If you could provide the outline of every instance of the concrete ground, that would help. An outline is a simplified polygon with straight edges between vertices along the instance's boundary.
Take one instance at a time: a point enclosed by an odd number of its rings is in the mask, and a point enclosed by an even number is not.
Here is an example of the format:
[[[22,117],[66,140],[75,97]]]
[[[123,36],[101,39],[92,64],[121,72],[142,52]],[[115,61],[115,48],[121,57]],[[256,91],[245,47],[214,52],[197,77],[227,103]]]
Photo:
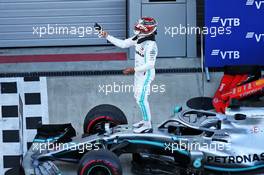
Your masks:
[[[50,123],[71,123],[77,130],[77,134],[82,134],[83,122],[85,117],[89,110],[98,105],[103,104],[111,104],[116,106],[124,112],[130,124],[140,120],[140,111],[136,103],[132,92],[127,91],[106,93],[106,91],[102,92],[99,87],[103,85],[113,85],[114,82],[120,85],[133,85],[133,76],[127,76],[118,75],[114,76],[99,76],[77,77],[47,77],[48,94],[49,114]],[[207,96],[212,97],[218,86],[219,80],[223,74],[217,73],[212,74],[212,79],[210,83],[205,82],[203,90],[202,78],[200,73],[184,73],[182,74],[157,74],[153,84],[160,86],[165,85],[165,92],[159,91],[150,95],[149,99],[154,123],[157,124],[170,117],[173,111],[175,105],[183,106],[186,110],[186,103],[190,98],[202,96]]]

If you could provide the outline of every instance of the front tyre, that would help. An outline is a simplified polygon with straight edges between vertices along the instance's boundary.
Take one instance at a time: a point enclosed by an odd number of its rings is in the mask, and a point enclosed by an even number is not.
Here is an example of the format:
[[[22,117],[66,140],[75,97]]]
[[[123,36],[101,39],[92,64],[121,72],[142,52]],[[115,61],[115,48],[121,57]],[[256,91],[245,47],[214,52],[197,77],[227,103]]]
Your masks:
[[[100,149],[102,150],[97,150],[91,151],[85,154],[80,161],[79,165],[78,174],[79,175],[122,175],[122,167],[119,158],[112,152],[108,150]]]
[[[128,124],[127,119],[125,115],[120,109],[115,106],[107,104],[103,104],[95,107],[89,111],[85,118],[83,126],[84,134],[101,134],[105,132],[105,131],[104,127],[106,123],[110,123],[110,127],[114,127],[118,125]]]

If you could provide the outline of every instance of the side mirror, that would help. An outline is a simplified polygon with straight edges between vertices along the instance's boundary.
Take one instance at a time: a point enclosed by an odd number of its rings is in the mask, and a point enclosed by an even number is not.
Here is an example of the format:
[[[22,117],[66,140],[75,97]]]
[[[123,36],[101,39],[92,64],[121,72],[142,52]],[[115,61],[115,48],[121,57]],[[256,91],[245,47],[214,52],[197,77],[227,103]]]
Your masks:
[[[175,106],[175,107],[173,111],[174,115],[182,111],[182,107],[180,106]]]

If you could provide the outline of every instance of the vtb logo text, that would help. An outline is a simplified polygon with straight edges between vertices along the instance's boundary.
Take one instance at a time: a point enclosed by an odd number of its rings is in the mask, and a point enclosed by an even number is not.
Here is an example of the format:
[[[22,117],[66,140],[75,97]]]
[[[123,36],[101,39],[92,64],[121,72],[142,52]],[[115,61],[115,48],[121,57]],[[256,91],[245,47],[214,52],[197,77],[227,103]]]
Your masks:
[[[256,7],[259,11],[261,9],[264,4],[264,1],[263,0],[259,1],[255,0],[247,0],[246,5],[249,6],[254,6],[254,3]]]
[[[211,21],[211,23],[217,23],[221,22],[219,23],[224,27],[228,27],[226,26],[232,27],[236,27],[240,26],[240,19],[238,18],[225,18],[217,17],[213,17]]]
[[[240,52],[238,51],[222,51],[219,49],[214,49],[213,51],[212,49],[211,56],[219,56],[224,60],[228,59],[232,59],[236,60],[240,58]]]

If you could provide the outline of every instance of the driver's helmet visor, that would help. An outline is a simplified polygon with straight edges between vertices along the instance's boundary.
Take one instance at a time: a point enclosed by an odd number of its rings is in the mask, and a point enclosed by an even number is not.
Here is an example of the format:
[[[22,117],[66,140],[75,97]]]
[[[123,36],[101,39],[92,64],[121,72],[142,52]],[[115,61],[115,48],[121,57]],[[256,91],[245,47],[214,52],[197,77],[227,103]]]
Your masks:
[[[153,31],[157,30],[156,29],[157,24],[156,24],[155,20],[149,21],[143,19],[139,19],[134,26],[135,26],[134,29],[135,34],[143,34],[147,35],[153,33]]]

